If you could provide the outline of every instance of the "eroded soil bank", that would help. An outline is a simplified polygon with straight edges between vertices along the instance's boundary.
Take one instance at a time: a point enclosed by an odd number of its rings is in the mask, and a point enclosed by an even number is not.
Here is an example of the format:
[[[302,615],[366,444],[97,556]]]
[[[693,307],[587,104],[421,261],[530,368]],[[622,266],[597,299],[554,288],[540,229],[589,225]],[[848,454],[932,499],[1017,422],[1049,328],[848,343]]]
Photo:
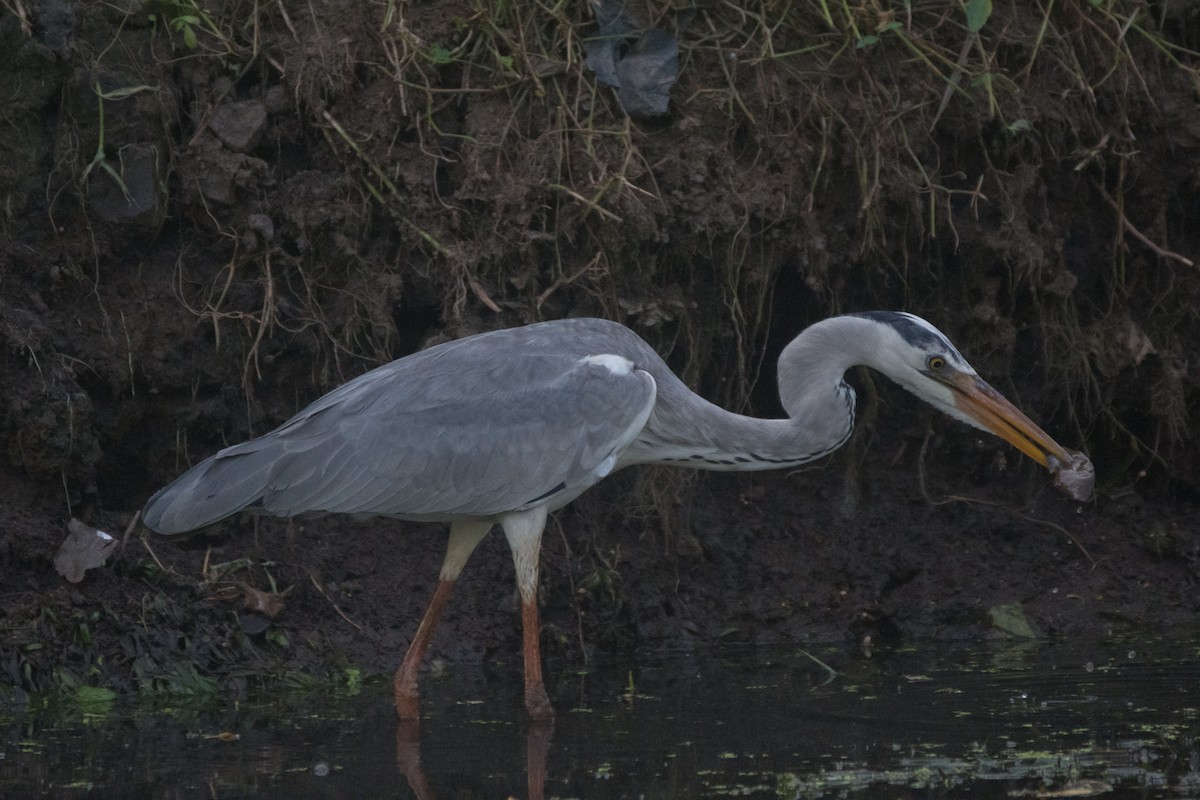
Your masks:
[[[0,184],[4,205],[0,258],[0,665],[8,682],[28,692],[85,684],[164,689],[393,669],[413,631],[436,575],[445,535],[435,526],[341,520],[233,521],[184,540],[123,531],[149,495],[191,462],[278,424],[313,398],[371,367],[449,337],[566,315],[606,315],[641,332],[700,393],[730,408],[776,416],[773,358],[805,324],[840,311],[903,307],[946,330],[979,371],[1063,442],[1091,453],[1099,473],[1097,500],[1071,503],[1015,451],[929,412],[879,377],[857,372],[859,432],[840,454],[793,474],[620,473],[555,517],[543,545],[543,610],[549,656],[579,662],[589,651],[702,640],[890,642],[1008,635],[998,607],[1017,607],[1036,635],[1098,634],[1192,623],[1200,607],[1196,416],[1200,354],[1200,122],[1197,17],[1179,4],[1059,3],[1046,10],[999,2],[981,24],[957,3],[928,2],[894,10],[867,3],[702,8],[630,7],[678,42],[680,71],[665,115],[632,118],[582,55],[597,23],[586,3],[498,8],[483,2],[257,4],[179,0],[96,4],[0,2]],[[432,651],[436,659],[518,662],[519,630],[507,547],[494,535],[472,559]],[[70,584],[52,566],[72,516],[123,539],[107,565]]]

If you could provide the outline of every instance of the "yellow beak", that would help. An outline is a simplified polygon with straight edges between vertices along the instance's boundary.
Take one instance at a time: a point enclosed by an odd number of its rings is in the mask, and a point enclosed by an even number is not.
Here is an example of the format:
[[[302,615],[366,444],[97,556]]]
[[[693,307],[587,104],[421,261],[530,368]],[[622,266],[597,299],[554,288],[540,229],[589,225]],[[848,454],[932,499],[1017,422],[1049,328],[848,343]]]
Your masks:
[[[957,373],[944,379],[945,383],[954,391],[955,406],[962,412],[1043,466],[1053,471],[1072,463],[1072,455],[987,383],[977,376],[963,373]]]

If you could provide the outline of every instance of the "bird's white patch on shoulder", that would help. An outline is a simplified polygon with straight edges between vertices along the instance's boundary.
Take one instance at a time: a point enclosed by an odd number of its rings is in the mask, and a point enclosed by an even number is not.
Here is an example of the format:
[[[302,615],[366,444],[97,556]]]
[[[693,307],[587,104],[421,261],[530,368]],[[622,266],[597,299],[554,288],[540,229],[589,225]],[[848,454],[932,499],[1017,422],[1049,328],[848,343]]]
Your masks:
[[[622,356],[614,354],[599,354],[586,356],[582,360],[583,363],[599,365],[604,367],[614,374],[619,375],[627,375],[631,373],[634,366],[633,362]]]
[[[595,469],[594,474],[597,481],[605,477],[610,474],[617,461],[617,455],[615,452],[609,454]]]

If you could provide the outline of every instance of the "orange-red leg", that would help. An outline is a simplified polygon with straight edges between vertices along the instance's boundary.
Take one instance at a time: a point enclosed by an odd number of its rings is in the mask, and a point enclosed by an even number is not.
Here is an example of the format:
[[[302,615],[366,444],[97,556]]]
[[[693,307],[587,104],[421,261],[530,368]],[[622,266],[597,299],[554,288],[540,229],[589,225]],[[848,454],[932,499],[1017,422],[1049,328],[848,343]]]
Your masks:
[[[540,623],[537,603],[538,569],[540,542],[547,516],[547,509],[543,506],[503,515],[499,519],[513,554],[517,582],[522,604],[523,648],[525,679],[525,703],[528,714],[534,719],[547,719],[553,717],[553,711],[543,681],[540,652]]]
[[[492,526],[491,520],[462,519],[452,523],[446,552],[436,588],[421,622],[404,659],[394,678],[394,694],[395,706],[399,717],[404,720],[418,720],[420,715],[418,695],[419,674],[423,658],[456,581],[470,555]]]
[[[439,580],[424,616],[403,661],[394,678],[394,695],[395,705],[399,718],[407,720],[419,719],[418,683],[420,670],[424,655],[456,581],[443,578]]]
[[[536,720],[553,718],[554,714],[543,681],[540,651],[540,622],[536,594],[532,600],[522,602],[522,615],[524,646],[525,690],[525,704],[529,716]]]

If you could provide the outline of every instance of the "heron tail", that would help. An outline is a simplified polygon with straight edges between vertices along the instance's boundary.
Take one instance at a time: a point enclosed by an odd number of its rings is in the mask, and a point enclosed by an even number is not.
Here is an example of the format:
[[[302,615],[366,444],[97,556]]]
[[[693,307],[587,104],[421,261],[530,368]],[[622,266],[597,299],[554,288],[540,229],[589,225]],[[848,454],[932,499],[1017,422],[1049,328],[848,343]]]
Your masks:
[[[142,513],[142,521],[149,529],[162,534],[180,534],[209,525],[260,503],[266,490],[271,456],[260,447],[251,447],[259,441],[255,440],[222,451],[195,465],[150,498]]]

